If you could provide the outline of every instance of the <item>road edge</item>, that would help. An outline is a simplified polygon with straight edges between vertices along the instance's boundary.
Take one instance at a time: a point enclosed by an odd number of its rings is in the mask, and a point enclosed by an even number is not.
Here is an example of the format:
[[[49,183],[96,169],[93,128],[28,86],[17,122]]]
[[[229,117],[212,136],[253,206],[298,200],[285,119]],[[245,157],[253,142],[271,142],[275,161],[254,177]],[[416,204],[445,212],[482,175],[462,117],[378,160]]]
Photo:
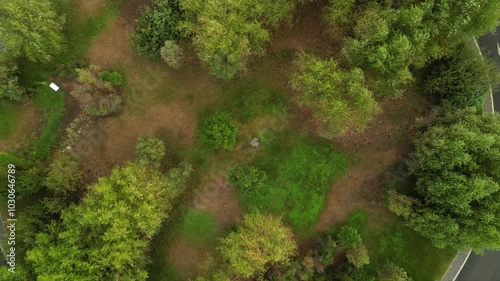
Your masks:
[[[455,281],[458,276],[465,265],[472,251],[472,250],[467,251],[469,252],[461,252],[456,255],[453,261],[450,265],[447,271],[444,276],[443,275],[442,281]]]
[[[483,102],[483,113],[494,113],[494,109],[493,92],[491,86],[489,88],[489,95],[485,95]],[[484,60],[484,57],[482,53],[479,45],[475,37],[472,37],[475,44],[481,56]]]

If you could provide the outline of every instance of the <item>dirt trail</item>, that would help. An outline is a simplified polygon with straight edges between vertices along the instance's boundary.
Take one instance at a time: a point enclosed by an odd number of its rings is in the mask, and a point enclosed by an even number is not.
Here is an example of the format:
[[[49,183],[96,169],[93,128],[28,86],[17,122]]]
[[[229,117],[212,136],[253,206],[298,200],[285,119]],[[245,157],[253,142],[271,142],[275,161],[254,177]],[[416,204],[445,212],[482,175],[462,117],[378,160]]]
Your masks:
[[[421,115],[426,107],[426,102],[422,97],[412,94],[408,94],[403,98],[396,100],[387,99],[381,103],[384,112],[376,118],[363,134],[352,132],[337,140],[337,144],[346,151],[360,155],[359,164],[350,170],[347,175],[342,178],[332,186],[332,190],[327,199],[325,207],[316,227],[317,231],[323,231],[335,224],[346,220],[351,212],[360,208],[367,210],[371,215],[378,219],[372,221],[382,222],[388,216],[389,212],[383,203],[383,193],[385,188],[387,172],[391,171],[395,166],[405,158],[410,150],[412,138],[417,131],[412,128],[416,117]]]

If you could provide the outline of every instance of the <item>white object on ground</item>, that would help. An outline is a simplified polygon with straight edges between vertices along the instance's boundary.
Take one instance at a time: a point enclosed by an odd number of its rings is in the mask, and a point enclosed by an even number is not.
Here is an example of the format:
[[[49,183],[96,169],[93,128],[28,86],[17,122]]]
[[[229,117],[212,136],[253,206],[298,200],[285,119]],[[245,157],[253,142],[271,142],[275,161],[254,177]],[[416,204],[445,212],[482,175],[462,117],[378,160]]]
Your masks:
[[[258,139],[256,138],[255,138],[251,141],[251,145],[255,148],[259,146],[260,144]]]
[[[52,83],[48,86],[51,86],[49,87],[55,91],[58,91],[59,87],[54,83]]]

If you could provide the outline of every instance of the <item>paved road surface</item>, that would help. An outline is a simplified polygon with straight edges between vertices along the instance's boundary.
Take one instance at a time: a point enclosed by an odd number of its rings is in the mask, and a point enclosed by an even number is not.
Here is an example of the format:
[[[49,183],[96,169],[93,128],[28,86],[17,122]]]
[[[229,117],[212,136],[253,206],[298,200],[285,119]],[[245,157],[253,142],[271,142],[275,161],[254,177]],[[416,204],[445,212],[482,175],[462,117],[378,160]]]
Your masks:
[[[495,33],[486,35],[480,38],[479,38],[478,42],[482,50],[486,50],[485,55],[497,62],[500,67],[500,26],[498,26]],[[495,111],[500,112],[500,89],[495,89],[494,94],[494,103]]]
[[[456,280],[457,281],[500,281],[500,251],[488,251],[482,256],[472,253],[466,263]],[[478,42],[481,48],[486,51],[485,55],[486,55],[494,60],[500,65],[500,26],[498,26],[495,33],[484,36],[479,38]],[[494,92],[494,106],[496,112],[500,112],[500,89],[496,89]]]

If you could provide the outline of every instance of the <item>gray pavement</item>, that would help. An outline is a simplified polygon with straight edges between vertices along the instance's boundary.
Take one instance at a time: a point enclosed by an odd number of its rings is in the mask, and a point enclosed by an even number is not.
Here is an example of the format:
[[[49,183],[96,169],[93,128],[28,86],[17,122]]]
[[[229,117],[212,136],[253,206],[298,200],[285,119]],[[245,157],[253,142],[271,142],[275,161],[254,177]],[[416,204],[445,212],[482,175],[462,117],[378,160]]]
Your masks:
[[[485,35],[478,39],[478,43],[482,50],[484,55],[495,61],[500,67],[500,27],[499,25],[494,33]],[[500,108],[500,89],[493,89],[494,97],[494,103],[495,111],[499,112]]]

